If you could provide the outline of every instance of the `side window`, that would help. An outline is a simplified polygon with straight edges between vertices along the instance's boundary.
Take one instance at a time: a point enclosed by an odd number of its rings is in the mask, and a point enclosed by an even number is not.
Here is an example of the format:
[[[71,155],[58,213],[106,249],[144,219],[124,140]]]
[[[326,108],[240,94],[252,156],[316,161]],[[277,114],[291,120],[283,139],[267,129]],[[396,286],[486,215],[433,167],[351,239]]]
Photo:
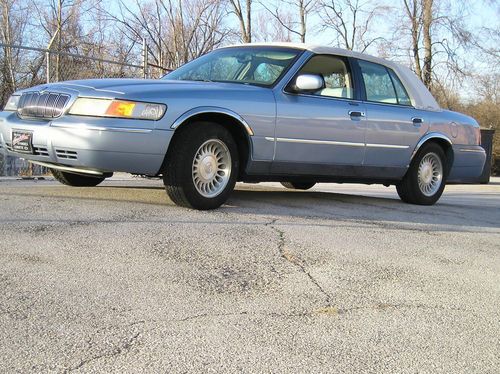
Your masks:
[[[398,101],[398,104],[402,105],[411,106],[412,104],[408,94],[402,83],[396,74],[390,69],[388,69],[390,73],[396,92]]]
[[[338,57],[327,55],[318,55],[313,57],[303,66],[299,72],[299,74],[315,74],[323,76],[325,83],[325,88],[324,88],[311,94],[313,95],[326,96],[330,97],[345,98],[352,99],[353,97],[352,80],[348,69],[344,60]]]
[[[384,66],[377,64],[361,60],[358,61],[362,74],[363,80],[365,85],[367,100],[377,102],[394,104],[398,104],[396,92],[390,76],[387,70]]]

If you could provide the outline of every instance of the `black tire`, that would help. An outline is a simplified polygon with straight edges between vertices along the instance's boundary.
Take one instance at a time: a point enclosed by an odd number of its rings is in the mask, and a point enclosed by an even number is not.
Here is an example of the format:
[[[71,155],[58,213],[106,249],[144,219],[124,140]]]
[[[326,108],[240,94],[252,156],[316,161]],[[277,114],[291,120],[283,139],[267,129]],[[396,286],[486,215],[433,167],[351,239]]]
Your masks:
[[[313,187],[316,183],[314,182],[281,182],[281,184],[285,187],[289,189],[303,190],[307,190]]]
[[[401,182],[396,185],[397,192],[402,201],[412,204],[421,205],[433,205],[439,200],[445,188],[448,171],[446,156],[442,147],[435,143],[427,143],[420,149],[412,161],[408,170]],[[428,155],[436,155],[440,160],[442,168],[442,177],[439,188],[431,195],[424,194],[419,186],[418,178],[419,166],[422,160]]]
[[[205,210],[216,209],[226,202],[233,190],[239,173],[239,160],[237,146],[231,134],[223,126],[210,122],[196,122],[183,129],[181,128],[170,147],[163,172],[163,179],[167,194],[174,203],[179,206],[201,210]],[[211,141],[221,143],[226,147],[231,159],[231,169],[225,185],[216,196],[211,197],[207,197],[200,193],[195,184],[193,176],[193,164],[197,153],[203,145]]]
[[[102,177],[84,176],[79,174],[75,174],[54,169],[50,169],[52,174],[56,180],[65,185],[76,187],[94,187],[98,185],[107,178]]]

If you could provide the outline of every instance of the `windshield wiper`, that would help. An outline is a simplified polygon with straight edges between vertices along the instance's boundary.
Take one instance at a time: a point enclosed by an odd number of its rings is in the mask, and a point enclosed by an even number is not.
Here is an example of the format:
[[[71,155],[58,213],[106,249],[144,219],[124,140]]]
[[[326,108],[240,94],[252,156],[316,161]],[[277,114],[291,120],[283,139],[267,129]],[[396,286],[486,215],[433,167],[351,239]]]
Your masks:
[[[213,80],[207,79],[185,79],[187,80],[199,82],[214,82]]]

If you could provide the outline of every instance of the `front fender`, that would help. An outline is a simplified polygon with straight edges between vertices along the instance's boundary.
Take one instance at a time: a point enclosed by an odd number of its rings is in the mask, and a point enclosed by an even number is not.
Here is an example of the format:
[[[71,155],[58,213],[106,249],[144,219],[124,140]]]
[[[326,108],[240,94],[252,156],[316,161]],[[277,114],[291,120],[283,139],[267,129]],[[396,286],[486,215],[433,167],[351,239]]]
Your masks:
[[[171,129],[175,129],[188,120],[193,117],[202,114],[212,114],[214,113],[227,115],[233,118],[239,122],[244,127],[246,131],[249,136],[253,136],[254,134],[253,130],[243,117],[233,111],[225,108],[212,106],[204,106],[191,109],[184,113],[175,120],[171,126]]]

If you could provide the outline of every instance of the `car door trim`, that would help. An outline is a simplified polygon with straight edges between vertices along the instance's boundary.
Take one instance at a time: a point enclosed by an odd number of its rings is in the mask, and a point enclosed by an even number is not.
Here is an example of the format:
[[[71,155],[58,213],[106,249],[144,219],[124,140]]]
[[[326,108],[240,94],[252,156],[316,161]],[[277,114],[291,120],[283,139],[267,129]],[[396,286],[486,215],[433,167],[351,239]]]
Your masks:
[[[317,140],[309,139],[287,138],[276,138],[276,142],[294,143],[311,144],[336,145],[340,145],[358,147],[365,147],[363,146],[377,148],[402,149],[407,149],[410,147],[406,145],[395,145],[385,144],[367,143],[369,144],[351,142],[331,141]],[[268,141],[275,141],[275,138],[271,137],[264,137]]]
[[[485,153],[485,150],[481,148],[482,149],[476,148],[459,148],[459,152],[464,152],[481,153]]]
[[[288,138],[281,138],[266,137],[265,139],[269,141],[275,141],[285,143],[296,143],[309,144],[332,145],[337,145],[357,147],[363,147],[366,145],[363,143],[350,142],[334,141],[318,140],[310,139]]]
[[[366,145],[367,147],[376,148],[380,148],[399,149],[407,149],[410,147],[407,145],[397,145],[385,144],[371,143],[367,143]]]

